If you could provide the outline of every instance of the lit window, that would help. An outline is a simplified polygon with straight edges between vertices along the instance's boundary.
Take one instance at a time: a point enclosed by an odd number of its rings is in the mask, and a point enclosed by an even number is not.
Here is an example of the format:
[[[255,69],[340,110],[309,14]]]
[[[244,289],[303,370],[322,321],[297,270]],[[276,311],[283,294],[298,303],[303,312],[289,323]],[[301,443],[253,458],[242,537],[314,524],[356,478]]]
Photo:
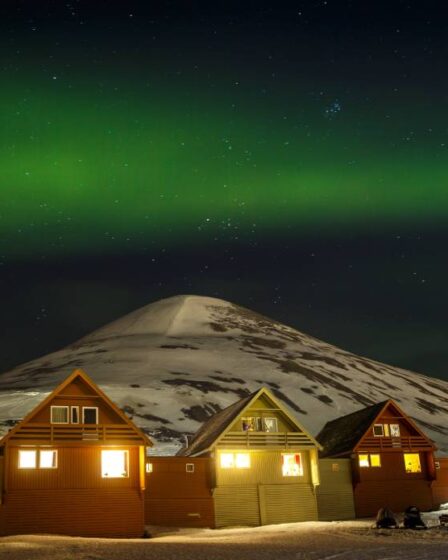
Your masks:
[[[283,454],[282,457],[283,462],[282,467],[282,472],[283,476],[303,476],[303,467],[301,458],[301,454]]]
[[[234,455],[231,453],[222,453],[220,456],[220,464],[222,468],[233,468],[234,466]]]
[[[399,424],[390,424],[390,431],[391,437],[400,437],[400,428]]]
[[[265,432],[278,432],[278,425],[277,418],[273,417],[265,417],[267,418],[263,418],[263,427]]]
[[[237,453],[236,455],[235,464],[236,468],[242,468],[240,469],[246,468],[250,468],[250,455],[247,453]]]
[[[192,463],[187,463],[186,466],[186,472],[189,473],[194,473],[195,469],[195,465]]]
[[[102,450],[101,454],[102,464],[102,478],[123,478],[128,477],[129,473],[128,468],[128,450]]]
[[[36,450],[19,450],[19,468],[24,469],[32,469],[36,468],[36,457],[37,453]]]
[[[339,463],[332,463],[332,471],[335,472],[339,472],[340,468],[340,467]]]
[[[420,455],[417,453],[405,453],[404,456],[404,460],[406,473],[420,473],[421,471]]]
[[[381,424],[374,424],[373,429],[373,435],[377,437],[381,437],[384,436],[384,432],[383,425]]]
[[[46,469],[57,468],[57,450],[41,450],[39,454],[39,468]]]
[[[384,424],[383,427],[384,431],[384,435],[385,437],[389,437],[390,435],[389,429],[389,425],[388,424]]]
[[[151,463],[146,463],[146,473],[152,473],[153,471],[153,464]]]
[[[370,465],[369,460],[369,456],[366,454],[360,454],[359,457],[359,467],[369,467]]]
[[[67,424],[69,421],[69,407],[67,406],[51,406],[51,423],[60,423]]]
[[[76,424],[80,423],[79,422],[79,407],[77,406],[72,406],[71,409],[71,423]]]
[[[261,418],[259,417],[245,417],[241,419],[242,423],[242,430],[245,431],[261,431]]]
[[[370,457],[370,466],[373,467],[381,467],[381,458],[379,454],[371,454]]]

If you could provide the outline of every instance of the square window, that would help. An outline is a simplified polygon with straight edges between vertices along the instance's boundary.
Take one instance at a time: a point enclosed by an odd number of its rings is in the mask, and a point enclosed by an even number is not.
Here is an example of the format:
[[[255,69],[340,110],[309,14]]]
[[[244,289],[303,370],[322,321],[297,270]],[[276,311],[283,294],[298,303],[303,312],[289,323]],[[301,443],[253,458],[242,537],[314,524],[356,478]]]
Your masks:
[[[404,456],[405,469],[406,473],[420,473],[421,471],[420,455],[417,453],[405,453]]]
[[[391,437],[400,437],[400,428],[399,424],[390,424],[390,431]]]
[[[378,454],[371,454],[370,457],[370,466],[373,467],[381,467],[381,456]]]
[[[303,466],[302,461],[301,454],[283,454],[282,457],[283,464],[282,465],[282,472],[283,476],[303,476]]]
[[[277,418],[273,417],[267,417],[263,418],[263,428],[265,432],[278,432],[278,423]]]
[[[195,465],[192,463],[187,463],[186,466],[186,472],[189,473],[194,473],[195,469]]]
[[[67,406],[51,406],[51,423],[58,423],[67,424],[69,421],[69,407]]]
[[[39,468],[44,469],[53,469],[57,468],[57,450],[40,450],[39,457]]]
[[[128,450],[101,450],[101,460],[102,478],[125,478],[129,476],[128,457]]]
[[[19,450],[19,460],[18,465],[20,469],[35,469],[37,461],[36,462],[37,454],[36,450]]]
[[[250,454],[246,453],[237,453],[236,456],[235,460],[235,464],[236,468],[243,469],[250,468]]]
[[[231,453],[221,453],[220,458],[220,462],[221,468],[225,468],[225,469],[234,467],[234,455]]]
[[[338,472],[340,471],[340,467],[339,463],[332,463],[332,471],[334,472]]]
[[[152,473],[153,471],[153,464],[151,463],[146,463],[146,473]]]
[[[373,435],[376,437],[382,437],[384,436],[384,432],[383,425],[381,424],[374,424],[373,429]]]
[[[371,466],[370,465],[369,460],[369,456],[366,454],[360,454],[358,458],[359,463],[359,467],[363,468]]]

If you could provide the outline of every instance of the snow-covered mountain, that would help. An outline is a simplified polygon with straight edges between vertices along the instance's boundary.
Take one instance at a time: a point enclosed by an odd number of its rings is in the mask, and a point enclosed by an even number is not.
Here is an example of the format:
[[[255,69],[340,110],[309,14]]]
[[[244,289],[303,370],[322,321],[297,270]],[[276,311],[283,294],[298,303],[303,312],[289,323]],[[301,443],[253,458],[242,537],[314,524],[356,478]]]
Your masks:
[[[146,431],[157,441],[157,452],[173,452],[184,440],[184,435],[193,433],[210,415],[264,384],[280,398],[312,433],[316,434],[326,421],[386,398],[392,397],[408,412],[435,441],[441,452],[448,453],[448,383],[351,354],[249,310],[219,299],[187,295],[168,298],[141,308],[102,328],[61,350],[20,366],[0,376],[0,422],[4,430],[26,413],[76,367],[82,368]]]

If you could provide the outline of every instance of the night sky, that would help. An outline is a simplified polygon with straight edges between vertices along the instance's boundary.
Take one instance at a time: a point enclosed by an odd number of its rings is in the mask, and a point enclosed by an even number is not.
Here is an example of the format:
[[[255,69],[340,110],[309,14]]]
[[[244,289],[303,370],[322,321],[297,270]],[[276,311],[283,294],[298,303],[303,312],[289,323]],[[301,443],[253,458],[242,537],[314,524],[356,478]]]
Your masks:
[[[448,379],[448,257],[448,21],[441,2],[393,1],[213,2],[5,1],[0,5],[0,371],[55,350],[109,321],[160,298],[183,293],[217,296],[256,310],[344,348],[386,362]]]

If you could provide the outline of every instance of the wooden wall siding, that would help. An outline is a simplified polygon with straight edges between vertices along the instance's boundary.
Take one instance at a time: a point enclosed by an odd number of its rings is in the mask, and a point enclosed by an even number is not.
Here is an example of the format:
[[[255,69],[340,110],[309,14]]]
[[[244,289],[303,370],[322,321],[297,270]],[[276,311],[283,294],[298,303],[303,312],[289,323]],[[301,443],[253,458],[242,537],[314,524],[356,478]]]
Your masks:
[[[316,496],[311,486],[302,484],[275,484],[273,485],[259,485],[258,489],[259,493],[260,507],[260,520],[262,525],[269,524],[287,523],[318,520]]]
[[[139,491],[132,489],[65,489],[61,490],[16,490],[7,494],[0,510],[0,535],[48,533],[74,536],[99,537],[136,538],[144,536],[144,501]]]
[[[301,477],[284,477],[282,474],[282,453],[279,451],[250,451],[251,465],[250,469],[224,469],[220,467],[220,450],[216,454],[216,485],[220,486],[248,484],[296,484],[300,481],[303,484],[311,484],[310,461],[308,450],[291,450],[290,453],[301,453],[304,467],[304,475]],[[248,452],[245,449],[233,452]]]
[[[217,448],[228,449],[239,447],[239,448],[254,449],[278,448],[287,451],[291,449],[304,448],[314,448],[315,445],[306,434],[299,432],[288,432],[270,433],[250,431],[244,432],[241,431],[237,432],[229,432],[217,443]]]
[[[406,473],[405,468],[403,453],[401,450],[400,452],[390,453],[381,453],[381,467],[360,468],[357,463],[356,465],[359,471],[359,481],[377,481],[382,480],[386,481],[391,480],[404,480],[408,481],[417,480],[426,480],[428,477],[428,471],[427,458],[425,453],[420,453],[420,460],[422,471],[421,473]]]
[[[211,495],[206,498],[153,498],[146,495],[145,504],[145,524],[150,525],[170,526],[179,527],[205,527],[214,528],[215,524],[213,499]]]
[[[86,446],[78,448],[72,447],[53,448],[58,450],[58,467],[54,469],[18,469],[18,447],[8,447],[7,451],[8,471],[8,490],[25,489],[59,489],[92,488],[139,488],[139,447],[127,448],[123,447],[119,449],[129,449],[129,477],[108,479],[101,476],[101,448],[94,446]]]
[[[355,512],[353,490],[351,472],[351,461],[348,459],[322,459],[319,461],[320,477],[320,485],[316,489],[319,520],[324,521],[351,519],[355,518]],[[336,465],[336,471],[332,466]]]
[[[147,457],[146,462],[152,464],[153,473],[146,473],[146,495],[147,499],[206,499],[211,498],[212,493],[211,489],[212,485],[212,460],[207,458],[172,457]],[[186,473],[186,464],[194,464],[194,473]]]
[[[216,527],[237,526],[257,526],[261,524],[258,488],[257,484],[251,484],[253,485],[217,487],[214,492],[215,522]]]
[[[124,420],[118,415],[100,398],[96,396],[80,396],[76,399],[69,395],[65,396],[57,396],[45,407],[34,416],[30,421],[30,423],[50,423],[51,417],[51,406],[80,406],[79,414],[80,424],[82,421],[82,407],[98,407],[98,424],[125,424]]]
[[[355,509],[357,517],[368,517],[375,516],[379,508],[387,506],[396,513],[403,512],[409,505],[414,505],[423,511],[431,510],[432,506],[432,497],[431,482],[420,480],[399,481],[395,480],[383,480],[379,481],[362,482],[355,485],[354,491]]]
[[[448,458],[436,458],[435,460],[439,462],[440,468],[436,470],[436,480],[432,483],[433,501],[433,508],[439,508],[440,504],[448,502]]]

